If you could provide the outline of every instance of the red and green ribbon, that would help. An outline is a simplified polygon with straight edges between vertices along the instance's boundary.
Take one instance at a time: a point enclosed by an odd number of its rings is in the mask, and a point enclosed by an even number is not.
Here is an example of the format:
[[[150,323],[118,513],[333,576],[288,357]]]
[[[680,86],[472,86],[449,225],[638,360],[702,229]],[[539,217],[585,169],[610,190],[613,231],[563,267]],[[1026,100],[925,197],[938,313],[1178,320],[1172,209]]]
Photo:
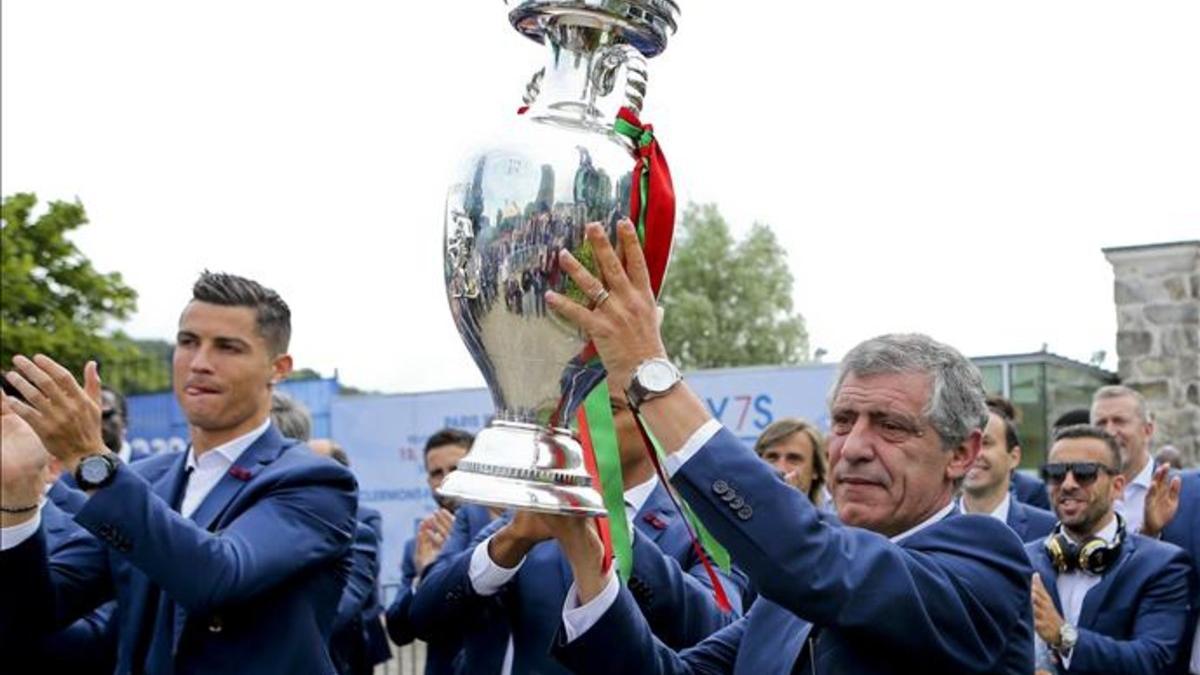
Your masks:
[[[616,434],[607,380],[601,380],[588,395],[578,413],[581,438],[584,442],[585,455],[590,451],[594,456],[588,463],[594,482],[601,495],[608,516],[607,522],[599,521],[601,539],[605,541],[605,570],[614,557],[621,580],[627,580],[632,569],[631,535],[625,501],[619,442]]]
[[[666,158],[654,137],[652,126],[641,122],[633,111],[622,107],[613,128],[614,132],[633,141],[638,157],[632,174],[636,189],[631,190],[630,214],[636,218],[636,226],[643,248],[653,292],[657,296],[661,289],[670,255],[675,215],[675,194]],[[608,518],[597,525],[605,545],[605,570],[615,557],[620,578],[627,582],[632,566],[631,534],[624,499],[624,484],[620,460],[620,449],[614,425],[607,381],[602,381],[589,393],[579,411],[577,420],[589,472],[602,496]],[[731,606],[710,559],[727,571],[730,565],[729,554],[711,535],[671,485],[662,467],[663,451],[639,417],[634,416],[660,480],[684,520],[694,549],[708,574],[718,606],[730,612]],[[596,360],[595,345],[588,343],[580,359],[587,362]]]
[[[637,219],[636,224],[650,275],[651,286],[655,296],[659,294],[669,259],[675,219],[675,197],[670,171],[660,145],[655,139],[652,125],[642,124],[634,112],[628,108],[621,108],[613,127],[614,132],[634,142],[637,158],[632,177],[638,189],[631,190],[630,214]]]

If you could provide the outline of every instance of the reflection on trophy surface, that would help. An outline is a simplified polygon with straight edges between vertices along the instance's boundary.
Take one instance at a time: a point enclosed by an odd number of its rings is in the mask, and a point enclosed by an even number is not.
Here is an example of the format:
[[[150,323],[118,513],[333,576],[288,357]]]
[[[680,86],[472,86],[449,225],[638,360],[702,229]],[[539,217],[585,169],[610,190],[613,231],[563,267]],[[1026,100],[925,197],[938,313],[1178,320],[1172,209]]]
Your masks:
[[[465,162],[448,195],[445,214],[444,269],[449,305],[457,328],[488,384],[496,410],[494,420],[478,435],[472,449],[438,491],[444,496],[490,505],[556,513],[603,514],[605,507],[586,469],[583,448],[569,428],[579,404],[605,373],[600,365],[580,360],[587,338],[547,308],[544,293],[551,289],[585,303],[586,299],[558,264],[558,252],[565,247],[587,266],[593,258],[582,233],[587,222],[602,222],[612,238],[617,220],[628,215],[634,160],[630,143],[610,130],[620,107],[639,111],[646,91],[646,57],[661,53],[679,11],[671,0],[510,0],[510,21],[519,32],[546,46],[549,62],[530,79],[523,96],[524,105],[501,135]]]

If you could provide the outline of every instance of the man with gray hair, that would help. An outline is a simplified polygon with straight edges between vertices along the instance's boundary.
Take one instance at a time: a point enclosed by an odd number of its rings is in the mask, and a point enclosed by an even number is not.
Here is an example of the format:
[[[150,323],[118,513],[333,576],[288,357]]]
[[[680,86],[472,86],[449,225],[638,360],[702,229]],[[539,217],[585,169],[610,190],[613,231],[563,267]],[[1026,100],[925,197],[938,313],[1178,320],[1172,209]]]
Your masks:
[[[627,389],[629,401],[668,455],[664,467],[697,516],[749,576],[761,595],[746,616],[679,654],[655,640],[631,596],[603,564],[603,546],[587,519],[545,517],[575,572],[553,653],[571,670],[582,673],[634,672],[647,673],[1030,673],[1034,668],[1030,589],[1032,569],[1018,538],[996,518],[958,513],[952,500],[954,487],[978,456],[986,413],[980,372],[956,350],[922,335],[887,335],[860,343],[845,357],[831,397],[831,483],[840,522],[819,511],[717,422],[666,357],[637,231],[625,220],[618,227],[620,259],[601,228],[589,224],[587,234],[603,283],[567,252],[560,253],[561,266],[592,301],[590,308],[557,293],[547,293],[550,308],[586,332],[596,347],[613,386]]]
[[[1094,393],[1091,411],[1092,423],[1115,437],[1121,452],[1122,470],[1126,484],[1114,507],[1124,518],[1129,531],[1153,538],[1158,538],[1181,547],[1190,555],[1195,575],[1200,575],[1200,472],[1188,470],[1172,477],[1169,464],[1154,465],[1150,451],[1150,444],[1155,428],[1154,420],[1144,396],[1135,389],[1120,385],[1109,385],[1101,388]],[[1192,650],[1200,651],[1200,626],[1196,626]],[[1200,675],[1200,657],[1192,659],[1190,672]]]
[[[291,396],[277,390],[273,390],[271,396],[271,419],[284,437],[291,438],[302,441],[307,441],[311,438],[312,428],[311,416],[306,406]]]

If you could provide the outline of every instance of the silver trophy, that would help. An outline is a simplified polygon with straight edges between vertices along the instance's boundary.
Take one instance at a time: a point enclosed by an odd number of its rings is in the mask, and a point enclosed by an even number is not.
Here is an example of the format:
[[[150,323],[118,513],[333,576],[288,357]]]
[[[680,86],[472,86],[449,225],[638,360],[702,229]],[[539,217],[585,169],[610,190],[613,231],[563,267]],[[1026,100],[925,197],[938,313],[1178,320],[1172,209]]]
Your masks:
[[[587,337],[545,306],[544,291],[551,289],[587,303],[581,291],[558,265],[558,252],[565,247],[586,265],[592,258],[583,234],[585,223],[602,222],[613,238],[617,221],[628,214],[635,151],[630,142],[611,131],[618,110],[624,105],[639,113],[646,91],[646,59],[663,51],[679,11],[672,0],[509,0],[511,24],[522,34],[546,47],[549,62],[528,81],[520,110],[491,146],[468,159],[449,191],[445,212],[444,271],[448,301],[456,326],[492,392],[496,416],[477,437],[471,450],[438,490],[445,497],[494,506],[563,514],[600,515],[606,511],[586,468],[583,448],[569,427],[580,403],[605,374],[601,366],[581,360]]]

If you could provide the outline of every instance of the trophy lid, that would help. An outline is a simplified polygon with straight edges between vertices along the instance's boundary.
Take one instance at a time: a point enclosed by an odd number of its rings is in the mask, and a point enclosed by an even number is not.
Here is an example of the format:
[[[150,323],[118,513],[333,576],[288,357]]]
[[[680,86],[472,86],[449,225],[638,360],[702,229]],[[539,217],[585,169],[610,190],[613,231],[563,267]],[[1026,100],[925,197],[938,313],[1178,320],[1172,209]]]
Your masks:
[[[676,19],[680,10],[674,0],[506,0],[507,5],[514,6],[509,15],[511,25],[527,37],[542,44],[551,26],[564,23],[610,30],[618,42],[630,44],[647,57],[655,56],[665,50],[668,36],[677,30]]]

